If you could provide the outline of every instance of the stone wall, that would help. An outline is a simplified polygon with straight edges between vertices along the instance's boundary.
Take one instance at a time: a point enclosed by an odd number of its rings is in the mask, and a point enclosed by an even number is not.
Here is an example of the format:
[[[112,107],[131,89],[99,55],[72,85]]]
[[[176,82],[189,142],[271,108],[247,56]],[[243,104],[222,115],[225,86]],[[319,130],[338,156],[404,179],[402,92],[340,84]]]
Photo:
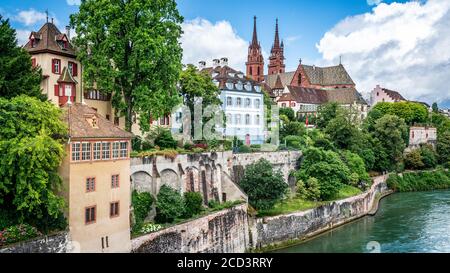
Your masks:
[[[372,208],[378,194],[382,194],[389,191],[385,182],[387,178],[385,175],[374,179],[374,182],[370,190],[360,195],[337,201],[309,210],[295,213],[271,217],[260,218],[251,220],[252,224],[250,226],[252,242],[251,247],[258,248],[274,244],[278,244],[288,240],[305,239],[330,229],[334,227],[351,221],[368,214]]]
[[[68,232],[62,232],[56,234],[42,237],[23,242],[21,242],[1,248],[0,249],[0,253],[64,253],[68,252],[69,244],[69,236]]]
[[[136,238],[132,240],[132,252],[139,253],[244,253],[249,243],[249,235],[247,213],[247,205],[243,204],[221,211],[181,224],[153,233]]]

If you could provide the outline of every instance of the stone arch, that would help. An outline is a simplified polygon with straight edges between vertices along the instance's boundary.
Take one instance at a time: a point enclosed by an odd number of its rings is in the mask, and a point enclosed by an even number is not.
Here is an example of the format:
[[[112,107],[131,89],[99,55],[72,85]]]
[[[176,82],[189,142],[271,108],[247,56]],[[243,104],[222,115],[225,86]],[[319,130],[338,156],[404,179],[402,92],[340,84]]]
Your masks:
[[[195,167],[187,167],[185,173],[186,173],[185,177],[185,181],[184,185],[186,193],[187,192],[201,192],[200,179],[200,174],[199,170]]]
[[[166,169],[160,172],[160,174],[161,181],[160,185],[166,185],[176,190],[180,190],[179,176],[178,175],[174,170],[170,169]]]
[[[146,192],[153,193],[154,195],[153,188],[153,180],[152,176],[148,173],[144,171],[137,171],[131,175],[131,178],[132,182],[131,182],[133,190],[137,190],[139,192]]]

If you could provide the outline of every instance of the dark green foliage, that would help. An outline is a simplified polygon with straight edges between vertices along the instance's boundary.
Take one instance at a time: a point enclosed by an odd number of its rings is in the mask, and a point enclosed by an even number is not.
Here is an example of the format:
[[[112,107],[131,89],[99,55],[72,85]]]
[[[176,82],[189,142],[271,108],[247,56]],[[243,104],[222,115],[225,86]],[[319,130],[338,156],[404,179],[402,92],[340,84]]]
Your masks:
[[[175,149],[177,146],[177,141],[173,139],[171,132],[167,129],[163,127],[153,127],[152,129],[149,133],[146,138],[146,142],[148,142],[144,145],[143,143],[143,148],[149,148],[153,146],[157,146],[162,149]]]
[[[14,210],[10,209],[9,210],[2,208],[4,209],[0,209],[0,230],[2,230],[8,227],[18,224],[18,220]]]
[[[448,162],[450,162],[450,131],[449,131],[442,133],[438,134],[437,152],[439,163],[444,164]]]
[[[283,115],[287,117],[290,122],[291,120],[291,122],[296,120],[295,113],[293,109],[292,108],[284,107],[279,109],[279,114],[280,116]]]
[[[138,151],[136,152],[142,151],[142,138],[140,136],[137,136],[133,137],[131,141],[132,149],[134,151]]]
[[[202,195],[198,192],[185,192],[184,195],[184,200],[185,208],[183,217],[186,218],[190,218],[193,216],[197,215],[202,212],[203,206],[203,200]]]
[[[56,194],[61,188],[61,179],[58,174],[58,169],[65,154],[63,145],[66,141],[67,129],[65,125],[61,120],[61,110],[49,102],[43,102],[37,99],[21,95],[8,100],[0,98],[0,153],[2,157],[0,164],[0,209],[14,210],[19,222],[34,223],[42,223],[44,229],[54,226],[50,221],[51,217],[59,226],[62,211],[65,206],[64,199]]]
[[[33,68],[32,65],[30,55],[24,49],[17,45],[16,32],[10,25],[8,20],[4,20],[0,14],[0,97],[6,98],[10,98],[21,95],[26,95],[34,97],[44,101],[46,98],[41,92],[40,84],[42,77],[41,68]]]
[[[404,173],[402,177],[396,174],[392,174],[387,181],[388,186],[392,189],[396,191],[402,192],[417,191],[425,191],[450,188],[450,172],[442,170],[436,170],[438,171],[426,172],[420,172]]]
[[[364,161],[361,157],[356,154],[349,151],[344,151],[343,153],[342,151],[342,156],[345,163],[348,167],[351,175],[350,184],[350,185],[355,186],[359,186],[363,185],[365,186],[370,185],[371,180],[367,172],[366,165],[365,167]]]
[[[337,147],[343,149],[348,149],[352,144],[354,140],[358,130],[346,114],[340,112],[336,117],[329,121],[328,125],[325,127],[324,132],[329,135]]]
[[[132,193],[132,199],[131,199],[133,210],[134,215],[135,225],[134,229],[141,227],[149,213],[151,209],[154,202],[154,198],[151,194],[147,192],[143,192],[139,193],[138,191],[134,190]]]
[[[332,119],[336,118],[336,117],[338,113],[339,105],[336,103],[329,103],[322,105],[319,107],[317,120],[316,121],[316,125],[319,129],[323,129],[326,128]]]
[[[285,142],[287,147],[296,149],[300,149],[304,143],[304,138],[303,138],[300,136],[292,135],[288,135],[290,136],[286,136],[284,139]]]
[[[239,152],[242,153],[251,153],[252,151],[250,147],[246,145],[243,145],[239,147]]]
[[[157,196],[156,207],[157,215],[155,219],[157,223],[172,223],[176,219],[180,218],[184,213],[184,200],[179,191],[173,189],[166,185],[162,185]]]
[[[284,124],[280,130],[280,139],[284,140],[283,139],[288,136],[301,136],[305,134],[306,134],[306,128],[304,124],[299,122],[293,121],[294,122],[289,122],[286,124]]]
[[[265,158],[247,166],[245,170],[245,174],[240,183],[241,187],[248,196],[250,205],[258,210],[263,210],[270,209],[280,200],[284,197],[288,190],[288,186],[283,177],[280,171],[274,171],[272,165]]]
[[[439,112],[439,108],[437,103],[435,101],[432,105],[432,109],[433,113],[438,113]]]
[[[435,168],[437,165],[438,164],[437,159],[437,155],[433,147],[429,145],[422,145],[420,149],[420,154],[421,152],[422,159],[424,166],[424,168],[430,169],[431,168]]]
[[[34,238],[38,236],[42,235],[36,228],[26,224],[19,224],[21,225],[17,225],[9,227],[3,230],[0,230],[0,247],[18,242],[23,241]]]
[[[416,149],[415,149],[406,154],[404,158],[405,168],[412,170],[418,170],[423,168],[424,166],[420,150]]]

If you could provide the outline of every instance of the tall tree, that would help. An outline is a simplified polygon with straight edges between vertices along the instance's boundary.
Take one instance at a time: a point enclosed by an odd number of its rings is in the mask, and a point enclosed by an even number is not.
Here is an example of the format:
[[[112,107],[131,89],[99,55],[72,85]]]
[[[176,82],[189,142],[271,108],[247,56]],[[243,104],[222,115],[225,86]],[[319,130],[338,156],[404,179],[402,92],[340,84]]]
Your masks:
[[[439,112],[439,108],[437,103],[435,101],[432,105],[432,109],[433,113],[438,113]]]
[[[40,68],[33,68],[32,65],[30,55],[22,48],[17,45],[16,31],[10,27],[9,20],[3,20],[0,14],[0,97],[11,98],[22,94],[37,97],[44,100],[45,96],[41,92],[40,84],[42,76]]]
[[[176,86],[181,69],[182,50],[178,41],[182,33],[181,26],[184,18],[178,13],[176,0],[83,0],[78,13],[71,15],[71,24],[75,29],[78,35],[74,39],[74,43],[79,49],[78,57],[84,68],[84,77],[87,86],[94,86],[102,91],[113,95],[112,104],[125,118],[125,127],[130,132],[134,114],[138,114],[141,131],[148,131],[150,118],[157,118],[169,113],[179,102],[179,98]]]
[[[194,65],[188,65],[186,69],[181,72],[180,80],[179,85],[180,93],[184,101],[184,104],[189,108],[191,115],[191,136],[194,136],[194,105],[199,102],[195,98],[202,98],[202,110],[208,106],[221,106],[221,101],[219,97],[220,91],[218,87],[213,83],[212,79],[208,73],[198,71]],[[203,122],[207,122],[211,117],[203,119]]]
[[[318,117],[316,121],[316,124],[319,129],[324,129],[329,123],[332,119],[336,118],[337,114],[338,114],[339,106],[337,103],[326,103],[328,104],[321,105],[319,108],[318,113]]]

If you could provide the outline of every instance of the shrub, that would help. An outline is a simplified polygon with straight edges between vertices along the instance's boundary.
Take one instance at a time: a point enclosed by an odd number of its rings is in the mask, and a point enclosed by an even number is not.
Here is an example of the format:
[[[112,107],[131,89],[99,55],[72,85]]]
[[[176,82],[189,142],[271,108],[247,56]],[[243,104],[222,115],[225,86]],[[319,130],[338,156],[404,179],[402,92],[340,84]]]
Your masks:
[[[185,143],[187,144],[184,144],[183,148],[186,150],[190,150],[189,151],[193,149],[194,147],[194,145],[189,143]]]
[[[418,170],[423,168],[424,166],[424,162],[423,164],[421,153],[419,149],[415,149],[411,151],[404,156],[405,167],[408,169]]]
[[[151,209],[154,202],[154,198],[153,197],[150,193],[146,192],[139,193],[135,189],[132,193],[132,205],[134,210],[135,226],[140,227],[145,220],[145,219],[148,215]]]
[[[14,211],[13,210],[1,209],[0,207],[0,230],[2,230],[8,227],[18,224],[17,218],[18,218]]]
[[[247,166],[243,177],[240,184],[242,188],[248,195],[250,205],[259,210],[271,209],[276,203],[284,197],[288,190],[288,186],[283,177],[280,171],[274,171],[272,165],[266,159],[260,159],[260,160]]]
[[[349,151],[345,151],[341,153],[345,162],[348,167],[351,174],[349,178],[350,179],[349,184],[353,186],[359,186],[360,184],[364,184],[366,185],[370,183],[370,178],[366,170],[365,164],[363,159],[358,155]]]
[[[402,192],[415,191],[426,191],[440,189],[445,189],[450,188],[450,173],[441,169],[436,171],[430,172],[419,172],[405,173],[401,176],[394,174],[390,175],[387,181],[388,186],[392,189],[396,191]]]
[[[172,223],[176,219],[181,217],[184,213],[184,202],[183,198],[180,193],[176,190],[166,185],[162,185],[157,196],[156,207],[157,215],[155,219],[157,223]]]
[[[161,127],[157,127],[153,128],[149,133],[146,138],[146,141],[149,143],[148,146],[152,146],[153,145],[160,147],[162,149],[175,149],[177,146],[177,141],[174,140],[171,133],[168,129]],[[146,149],[142,148],[145,150],[148,150]]]
[[[298,194],[300,198],[307,200],[316,201],[320,200],[320,186],[319,182],[315,177],[314,179],[313,177],[308,179],[306,183],[305,183],[301,180],[300,179],[297,183],[297,194]]]
[[[21,225],[17,225],[9,227],[0,232],[0,247],[6,245],[18,242],[27,240],[42,235],[36,228],[31,226],[27,224],[19,224]]]
[[[225,151],[229,151],[232,150],[233,146],[233,142],[232,141],[227,139],[228,140],[224,140],[223,144],[223,148]]]
[[[142,151],[147,151],[155,148],[153,144],[152,146],[152,143],[148,141],[142,141]]]
[[[184,195],[184,218],[190,218],[195,215],[199,214],[202,210],[203,199],[201,194],[198,192],[185,192]]]
[[[428,145],[422,145],[420,149],[420,153],[422,157],[422,161],[424,165],[425,168],[435,168],[437,165],[437,155],[432,146]]]
[[[215,139],[212,139],[208,141],[207,142],[207,147],[212,151],[217,151],[220,147],[220,141],[214,138]]]
[[[304,135],[306,132],[306,128],[304,124],[303,123],[292,121],[294,122],[289,122],[283,126],[280,130],[280,139],[284,139],[286,137],[291,135],[300,136]]]
[[[142,151],[142,138],[138,136],[134,136],[136,137],[133,137],[131,143],[133,152],[134,151],[138,151],[136,152]]]
[[[242,153],[251,153],[252,151],[250,147],[245,145],[239,147],[239,152]]]

